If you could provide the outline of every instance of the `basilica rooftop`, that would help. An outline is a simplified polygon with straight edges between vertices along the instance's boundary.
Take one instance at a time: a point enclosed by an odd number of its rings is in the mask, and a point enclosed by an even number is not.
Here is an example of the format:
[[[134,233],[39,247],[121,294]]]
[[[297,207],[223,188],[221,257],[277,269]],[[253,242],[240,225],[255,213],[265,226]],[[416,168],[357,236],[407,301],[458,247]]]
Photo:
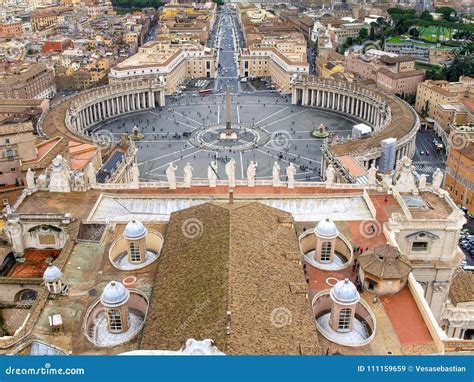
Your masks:
[[[39,316],[31,332],[34,338],[66,353],[81,354],[112,354],[140,349],[179,349],[184,338],[212,338],[220,350],[227,354],[432,354],[438,350],[412,291],[408,285],[397,293],[374,300],[374,294],[366,291],[361,292],[361,299],[375,312],[376,330],[374,338],[366,345],[355,347],[337,345],[327,340],[316,330],[311,304],[313,296],[331,287],[335,281],[346,279],[356,281],[352,264],[337,270],[322,270],[307,264],[304,269],[298,239],[306,230],[313,230],[318,222],[329,217],[335,222],[338,230],[354,248],[370,249],[386,244],[387,240],[382,228],[395,214],[409,219],[432,219],[447,218],[452,212],[451,206],[441,198],[429,193],[396,196],[369,190],[349,188],[300,187],[292,189],[258,185],[253,188],[236,186],[233,199],[229,200],[228,187],[194,187],[187,189],[148,188],[61,193],[35,192],[24,200],[17,210],[19,217],[71,213],[78,229],[70,233],[69,246],[59,255],[64,281],[69,287],[69,294],[51,300],[41,299],[31,310]],[[107,283],[113,280],[124,282],[130,288],[139,290],[149,301],[148,317],[141,333],[127,342],[111,348],[91,346],[84,332],[84,317]],[[110,262],[109,249],[122,234],[126,224],[133,219],[141,220],[148,229],[161,233],[165,241],[158,260],[140,269],[118,269]],[[64,332],[58,335],[50,333],[48,317],[60,313],[64,324]]]

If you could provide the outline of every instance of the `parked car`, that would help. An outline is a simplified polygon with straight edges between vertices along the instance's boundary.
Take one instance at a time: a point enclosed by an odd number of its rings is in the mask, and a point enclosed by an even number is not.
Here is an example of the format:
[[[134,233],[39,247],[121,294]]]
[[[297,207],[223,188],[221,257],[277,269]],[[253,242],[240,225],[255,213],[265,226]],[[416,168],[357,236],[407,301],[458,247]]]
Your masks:
[[[466,265],[462,266],[462,268],[465,272],[466,271],[474,272],[474,266],[470,265]]]

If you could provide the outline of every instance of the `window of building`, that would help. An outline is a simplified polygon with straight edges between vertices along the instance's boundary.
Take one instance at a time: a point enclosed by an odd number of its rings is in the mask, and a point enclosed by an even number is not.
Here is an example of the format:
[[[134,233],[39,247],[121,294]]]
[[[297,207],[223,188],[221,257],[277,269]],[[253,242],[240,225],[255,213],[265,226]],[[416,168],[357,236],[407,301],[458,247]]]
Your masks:
[[[428,243],[426,242],[413,242],[412,247],[412,251],[422,252],[423,251],[427,251],[428,245]]]
[[[330,242],[323,242],[321,248],[321,261],[325,262],[329,262],[331,257],[331,253],[332,243]]]
[[[132,263],[141,262],[140,251],[139,245],[133,242],[132,241],[129,245],[130,253],[130,259]]]
[[[350,327],[352,313],[350,308],[344,308],[339,311],[338,330],[341,331],[349,331]]]
[[[122,323],[121,316],[119,311],[115,309],[109,309],[108,311],[109,323],[109,327],[110,331],[114,332],[118,332],[122,331]]]
[[[32,301],[36,300],[37,296],[37,292],[34,290],[28,289],[24,289],[26,290],[22,290],[18,295],[18,301]]]

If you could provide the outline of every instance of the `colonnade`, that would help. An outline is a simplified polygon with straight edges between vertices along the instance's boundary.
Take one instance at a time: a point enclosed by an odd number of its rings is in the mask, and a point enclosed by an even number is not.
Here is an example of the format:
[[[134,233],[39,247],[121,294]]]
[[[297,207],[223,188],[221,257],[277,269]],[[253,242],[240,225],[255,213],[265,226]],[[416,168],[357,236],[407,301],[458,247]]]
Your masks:
[[[127,113],[164,106],[165,104],[165,91],[162,85],[152,82],[143,82],[119,84],[111,85],[85,93],[81,93],[77,98],[72,101],[66,116],[66,123],[69,129],[81,134],[88,128],[98,123],[113,117]]]
[[[386,116],[383,110],[384,106],[367,97],[362,97],[358,94],[354,92],[353,94],[340,92],[343,90],[335,89],[317,88],[302,86],[294,86],[292,93],[292,104],[300,104],[304,106],[313,106],[349,114],[362,120],[373,126],[375,131],[379,129],[382,125]]]

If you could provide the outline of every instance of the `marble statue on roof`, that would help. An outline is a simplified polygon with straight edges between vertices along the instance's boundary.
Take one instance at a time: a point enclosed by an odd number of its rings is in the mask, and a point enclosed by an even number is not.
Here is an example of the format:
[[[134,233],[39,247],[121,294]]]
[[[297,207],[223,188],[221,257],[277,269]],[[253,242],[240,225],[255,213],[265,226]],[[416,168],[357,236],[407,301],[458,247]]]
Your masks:
[[[27,189],[31,190],[35,188],[35,175],[34,171],[31,170],[31,168],[28,168],[26,176]]]
[[[286,172],[288,180],[288,188],[292,189],[296,186],[293,184],[295,183],[295,179],[294,178],[296,174],[296,169],[293,163],[290,163],[290,165],[286,167]]]
[[[86,171],[86,175],[88,183],[91,188],[95,187],[97,184],[96,176],[96,172],[94,167],[92,163],[90,162],[87,166]]]
[[[175,173],[177,169],[177,166],[173,166],[173,163],[171,162],[166,169],[166,175],[169,186],[169,188],[173,190],[177,188],[176,176]]]
[[[70,175],[70,170],[66,160],[60,155],[57,155],[53,160],[50,169],[50,179],[49,183],[48,188],[50,192],[71,192]]]
[[[247,169],[247,175],[248,185],[249,187],[253,187],[255,186],[256,174],[256,170],[258,165],[256,162],[252,161],[250,161],[250,163]]]
[[[190,163],[191,162],[187,162],[187,163],[183,170],[184,172],[184,185],[186,188],[190,188],[192,183],[192,176],[193,168]]]
[[[272,171],[273,187],[277,187],[281,186],[280,175],[280,167],[278,163],[278,162],[275,161],[274,164]]]
[[[441,188],[444,176],[442,170],[441,172],[440,168],[437,168],[434,172],[432,176],[432,189],[434,192],[438,192]]]
[[[208,178],[210,185],[210,187],[216,187],[217,179],[217,167],[215,161],[211,161],[211,162],[208,167]]]
[[[236,185],[235,172],[236,168],[235,161],[233,158],[228,162],[226,163],[225,167],[225,171],[229,181],[229,186],[230,188],[234,188]]]

